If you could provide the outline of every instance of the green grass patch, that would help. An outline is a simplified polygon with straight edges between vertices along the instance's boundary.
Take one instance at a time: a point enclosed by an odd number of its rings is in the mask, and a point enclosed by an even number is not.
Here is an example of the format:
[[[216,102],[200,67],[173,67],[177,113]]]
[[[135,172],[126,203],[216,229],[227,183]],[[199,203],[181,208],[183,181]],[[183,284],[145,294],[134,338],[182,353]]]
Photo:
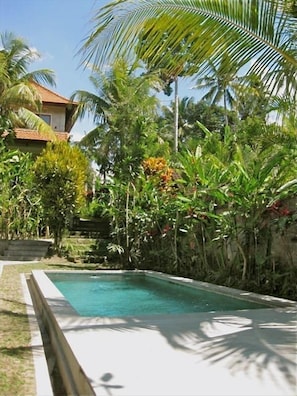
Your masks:
[[[35,385],[35,375],[32,352],[30,345],[31,337],[29,323],[24,300],[21,279],[21,273],[29,274],[33,269],[80,269],[88,267],[81,264],[69,263],[56,257],[39,263],[19,265],[12,265],[4,266],[2,274],[0,277],[0,313],[1,317],[0,322],[0,384],[1,396],[21,396],[28,395],[32,396],[36,394]]]

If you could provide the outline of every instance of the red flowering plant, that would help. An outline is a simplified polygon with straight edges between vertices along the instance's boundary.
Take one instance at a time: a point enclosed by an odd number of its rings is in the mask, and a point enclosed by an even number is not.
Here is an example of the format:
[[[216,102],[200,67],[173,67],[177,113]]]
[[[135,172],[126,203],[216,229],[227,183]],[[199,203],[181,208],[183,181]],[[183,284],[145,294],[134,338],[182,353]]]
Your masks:
[[[290,211],[288,207],[285,204],[285,203],[280,200],[277,200],[270,205],[268,206],[268,210],[272,215],[276,215],[276,217],[279,217],[288,216],[294,213],[292,212],[294,211]]]
[[[279,230],[283,230],[293,223],[297,221],[297,215],[296,210],[292,210],[290,209],[288,204],[283,200],[277,200],[270,204],[267,208],[267,213],[268,211],[270,217],[274,223],[276,223],[277,227]]]

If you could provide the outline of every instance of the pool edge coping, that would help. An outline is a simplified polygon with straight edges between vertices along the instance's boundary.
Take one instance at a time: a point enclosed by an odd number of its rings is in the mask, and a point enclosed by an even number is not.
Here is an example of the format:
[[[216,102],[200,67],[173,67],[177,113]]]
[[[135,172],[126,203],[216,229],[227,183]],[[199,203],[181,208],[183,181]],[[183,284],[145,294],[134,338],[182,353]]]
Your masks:
[[[45,395],[50,396],[54,395],[46,356],[42,337],[38,321],[36,311],[35,313],[33,302],[30,293],[25,273],[21,273],[20,276],[23,295],[26,308],[26,313],[28,318],[28,322],[30,331],[30,346],[32,351],[32,355],[35,377],[36,396],[43,396]]]
[[[152,320],[160,321],[164,319],[168,320],[173,316],[170,314],[164,314],[160,315],[156,314],[136,315],[111,317],[101,316],[80,316],[45,273],[62,273],[69,274],[69,270],[32,270],[32,277],[34,281],[42,291],[43,298],[53,313],[58,324],[62,330],[68,330],[74,322],[77,327],[84,327],[86,320],[90,326],[111,325],[126,323],[127,319],[133,319],[134,323],[146,322]],[[153,278],[164,280],[179,284],[194,288],[200,289],[225,295],[240,299],[246,299],[252,302],[263,304],[267,306],[255,310],[284,309],[297,309],[297,302],[276,297],[269,296],[213,284],[192,280],[189,278],[184,278],[153,271],[145,270],[72,270],[71,273],[84,274],[125,274],[138,275],[142,274],[150,276]],[[182,313],[187,317],[198,315],[200,312]],[[218,313],[235,311],[235,310],[210,311],[209,313],[214,312]],[[237,311],[245,311],[245,309]]]
[[[245,299],[254,302],[262,303],[267,306],[267,308],[297,307],[297,301],[287,299],[269,295],[229,287],[191,279],[191,278],[182,277],[155,271],[147,270],[70,270],[32,270],[32,274],[47,273],[63,273],[92,274],[96,275],[103,274],[133,274],[137,275],[141,274],[148,275],[154,278],[180,284],[189,287],[231,296],[241,299]],[[63,298],[72,312],[72,314],[79,316],[71,306],[63,295],[56,287],[48,277],[46,277],[50,282],[52,286],[47,289],[51,297],[53,292],[57,293],[62,302]]]

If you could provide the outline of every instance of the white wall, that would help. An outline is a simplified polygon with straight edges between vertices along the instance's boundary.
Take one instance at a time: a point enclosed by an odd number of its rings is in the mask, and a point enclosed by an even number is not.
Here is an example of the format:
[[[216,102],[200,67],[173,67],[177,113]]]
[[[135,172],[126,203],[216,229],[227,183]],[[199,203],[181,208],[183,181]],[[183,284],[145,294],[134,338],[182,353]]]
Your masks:
[[[43,106],[41,113],[44,114],[50,114],[52,117],[51,122],[51,126],[54,131],[58,131],[63,132],[65,131],[65,107],[57,106],[53,105]]]

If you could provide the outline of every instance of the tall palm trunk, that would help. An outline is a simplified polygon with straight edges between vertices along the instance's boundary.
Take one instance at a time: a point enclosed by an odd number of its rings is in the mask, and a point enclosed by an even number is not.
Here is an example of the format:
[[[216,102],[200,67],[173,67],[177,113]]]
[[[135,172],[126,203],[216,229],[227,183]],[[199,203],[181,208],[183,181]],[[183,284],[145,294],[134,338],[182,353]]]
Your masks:
[[[223,101],[224,109],[224,113],[225,127],[229,126],[228,125],[228,121],[227,106],[227,91],[228,90],[224,89]]]
[[[179,107],[178,88],[178,77],[175,77],[174,84],[174,150],[177,154],[178,150],[178,127],[179,111]]]

